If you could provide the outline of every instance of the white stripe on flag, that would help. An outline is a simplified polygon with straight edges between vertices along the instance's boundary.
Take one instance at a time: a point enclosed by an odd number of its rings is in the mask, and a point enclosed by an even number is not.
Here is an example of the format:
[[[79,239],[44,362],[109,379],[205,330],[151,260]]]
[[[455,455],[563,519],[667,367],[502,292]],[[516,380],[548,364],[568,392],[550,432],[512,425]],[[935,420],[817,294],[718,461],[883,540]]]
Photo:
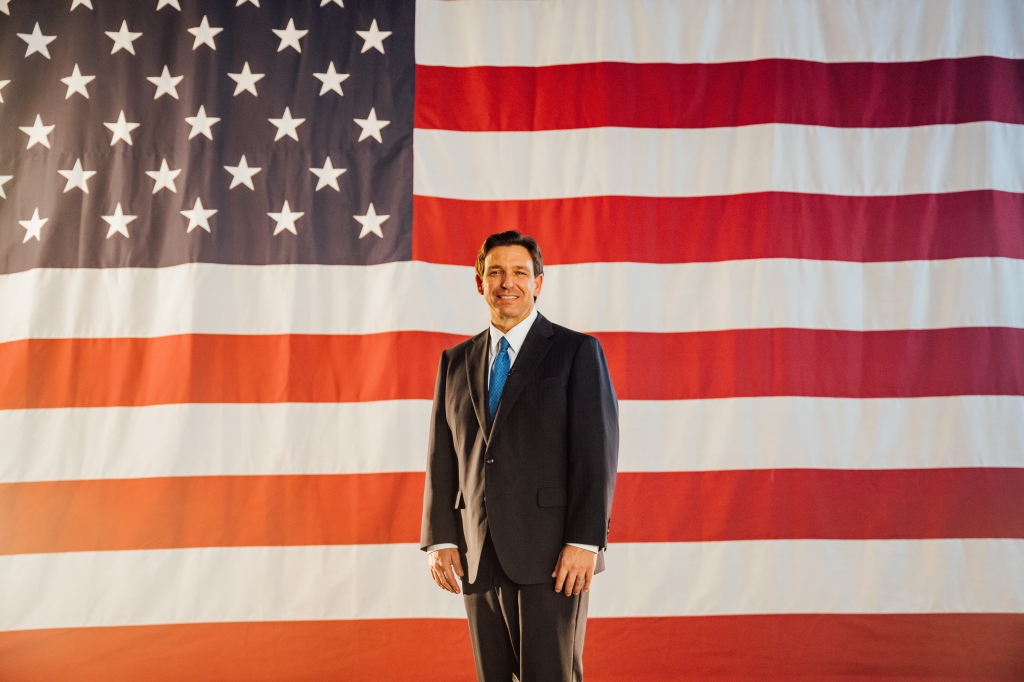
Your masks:
[[[856,196],[938,193],[990,189],[1024,193],[1024,126],[985,121],[972,123],[895,128],[836,128],[773,123],[727,128],[664,129],[610,127],[528,132],[468,132],[422,129],[414,130],[414,192],[419,195],[471,200],[539,199],[596,196],[695,196],[777,191]]]
[[[954,396],[950,397],[864,399],[793,397],[769,397],[668,401],[621,401],[620,471],[697,471],[793,468],[852,469],[905,469],[955,467],[1024,467],[1024,398],[1016,396]]]
[[[173,476],[348,474],[420,471],[425,469],[431,402],[424,399],[351,403],[178,404],[135,407],[65,408],[0,411],[0,483],[23,481],[137,478]]]
[[[474,287],[472,267],[407,262],[365,267],[298,265],[260,267],[200,264],[150,269],[39,269],[0,277],[0,342],[24,338],[153,337],[185,333],[262,334],[366,334],[391,331],[419,330],[471,335],[485,327],[488,312]],[[1024,260],[1001,258],[965,258],[948,260],[869,263],[788,259],[769,259],[680,264],[596,263],[547,267],[539,309],[553,321],[582,331],[680,332],[783,327],[863,331],[983,326],[1024,327]]]
[[[428,577],[426,557],[414,544],[370,545],[208,548],[16,555],[0,557],[0,630],[137,625],[168,623],[394,618],[464,618],[462,600],[440,590]],[[1001,539],[947,540],[786,540],[690,543],[643,543],[611,545],[607,572],[597,577],[591,604],[591,616],[668,616],[798,613],[1024,613],[1024,541]]]
[[[692,543],[637,543],[613,545],[608,552],[608,570],[603,584],[595,589],[590,611],[596,616],[664,616],[808,613],[940,613],[949,612],[1024,613],[1024,540],[994,539],[947,539],[943,540],[768,540]]]
[[[430,401],[415,400],[359,403],[179,404],[141,407],[69,408],[0,411],[0,483],[57,480],[236,475],[349,474],[421,471],[425,468]],[[671,401],[621,401],[620,406],[620,472],[695,471],[796,468],[885,469],[960,467],[1021,467],[1024,448],[1024,398],[1017,396],[955,396],[949,397],[870,399],[783,397]]]
[[[365,266],[277,265],[252,266],[193,263],[163,268],[37,269],[0,277],[0,342],[21,338],[120,337],[151,337],[187,333],[265,334],[366,334],[403,330],[426,330],[473,334],[486,327],[487,308],[475,289],[472,268],[409,262]]]
[[[775,58],[831,62],[899,62],[988,55],[1019,59],[1024,57],[1024,4],[1013,0],[922,0],[838,2],[811,0],[760,0],[755,3],[742,0],[507,0],[500,2],[451,2],[443,0],[418,0],[416,15],[416,62],[422,64],[452,66],[540,66],[570,63],[603,62],[659,63],[730,62]]]
[[[1024,327],[1024,261],[996,257],[947,260],[872,263],[787,259],[772,259],[680,264],[596,263],[551,267],[538,308],[549,318],[571,328],[592,331],[681,332],[755,328],[807,328],[864,331],[985,326]]]

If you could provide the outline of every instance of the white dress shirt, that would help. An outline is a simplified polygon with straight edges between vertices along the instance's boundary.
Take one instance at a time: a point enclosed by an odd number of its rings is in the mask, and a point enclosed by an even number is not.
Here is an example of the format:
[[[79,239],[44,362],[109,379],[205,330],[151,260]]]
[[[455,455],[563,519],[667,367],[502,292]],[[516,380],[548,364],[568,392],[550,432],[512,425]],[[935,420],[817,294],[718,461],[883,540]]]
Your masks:
[[[508,353],[510,361],[509,370],[513,366],[524,342],[539,313],[535,306],[529,315],[505,333],[501,332],[493,323],[489,326],[489,335],[487,384],[489,389],[491,375],[495,358],[497,354],[501,337],[505,338],[509,344]]]
[[[489,388],[491,374],[495,358],[497,354],[501,337],[505,338],[509,344],[508,353],[510,362],[509,369],[513,366],[524,342],[539,313],[535,306],[529,315],[506,332],[502,332],[492,323],[489,328],[489,334],[487,384]],[[456,548],[456,544],[448,543],[441,543],[427,547],[428,552],[446,548]],[[566,543],[573,546],[582,548],[595,553],[600,549],[596,546],[576,543]]]

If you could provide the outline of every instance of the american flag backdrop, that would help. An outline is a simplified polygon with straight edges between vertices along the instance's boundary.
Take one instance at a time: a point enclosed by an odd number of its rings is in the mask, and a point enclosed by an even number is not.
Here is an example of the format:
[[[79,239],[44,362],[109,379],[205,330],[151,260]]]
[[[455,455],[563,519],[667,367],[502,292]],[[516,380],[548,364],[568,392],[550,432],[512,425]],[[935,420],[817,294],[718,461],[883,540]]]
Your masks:
[[[488,313],[473,285],[472,260],[487,233],[516,228],[539,238],[547,264],[542,313],[602,340],[620,400],[622,442],[607,571],[596,578],[584,660],[588,680],[1024,680],[1024,3],[1007,0],[449,0],[0,0],[0,680],[472,680],[474,674],[462,602],[432,585],[418,541],[430,403],[440,350],[484,329]]]

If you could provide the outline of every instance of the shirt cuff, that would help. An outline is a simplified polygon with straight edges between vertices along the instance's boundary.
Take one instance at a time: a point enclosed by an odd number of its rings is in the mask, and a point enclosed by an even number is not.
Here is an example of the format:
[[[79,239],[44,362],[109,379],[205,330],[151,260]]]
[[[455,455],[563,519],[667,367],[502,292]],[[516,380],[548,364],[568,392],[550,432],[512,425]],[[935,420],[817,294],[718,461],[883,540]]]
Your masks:
[[[576,543],[568,542],[567,545],[576,547],[590,551],[596,553],[599,551],[599,547],[591,545]]]
[[[442,549],[449,548],[456,548],[457,550],[457,545],[452,543],[440,543],[434,545],[428,546],[425,551],[429,553],[435,551]]]

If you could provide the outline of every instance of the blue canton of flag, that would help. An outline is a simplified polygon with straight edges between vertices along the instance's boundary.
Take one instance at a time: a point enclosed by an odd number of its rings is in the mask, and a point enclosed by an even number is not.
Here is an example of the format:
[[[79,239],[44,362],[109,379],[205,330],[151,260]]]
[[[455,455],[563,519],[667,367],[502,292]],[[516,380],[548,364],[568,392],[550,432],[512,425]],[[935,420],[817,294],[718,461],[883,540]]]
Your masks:
[[[0,274],[45,267],[159,267],[194,262],[264,265],[278,263],[368,264],[411,259],[414,2],[343,0],[30,0],[0,0]]]

